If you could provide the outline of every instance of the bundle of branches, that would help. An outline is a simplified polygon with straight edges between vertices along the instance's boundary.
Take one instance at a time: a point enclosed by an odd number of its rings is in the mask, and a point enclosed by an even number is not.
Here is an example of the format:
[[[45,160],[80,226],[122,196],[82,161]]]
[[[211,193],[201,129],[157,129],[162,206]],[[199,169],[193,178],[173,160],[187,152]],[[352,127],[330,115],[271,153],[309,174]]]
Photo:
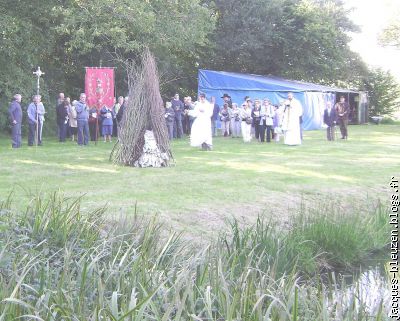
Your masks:
[[[145,49],[141,59],[141,65],[137,67],[132,63],[127,63],[128,84],[129,92],[128,94],[129,98],[128,102],[125,106],[124,112],[118,135],[118,139],[111,153],[110,158],[114,163],[131,166],[141,166],[138,162],[143,155],[144,151],[146,130],[152,131],[161,157],[160,162],[161,166],[170,166],[173,160],[164,114],[163,101],[159,89],[159,79],[155,59],[148,49]]]

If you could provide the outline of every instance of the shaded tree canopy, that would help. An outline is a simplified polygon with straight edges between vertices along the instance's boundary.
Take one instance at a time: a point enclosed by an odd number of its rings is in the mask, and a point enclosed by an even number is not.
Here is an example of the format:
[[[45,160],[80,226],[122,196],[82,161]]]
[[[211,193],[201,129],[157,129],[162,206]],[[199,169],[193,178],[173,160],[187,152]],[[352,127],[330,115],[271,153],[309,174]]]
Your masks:
[[[2,114],[0,128],[5,126],[7,103],[15,92],[23,93],[25,104],[36,88],[32,72],[39,64],[46,73],[42,85],[42,93],[46,105],[55,104],[55,97],[51,102],[49,96],[53,97],[60,91],[76,96],[83,90],[84,66],[98,66],[102,60],[103,65],[121,66],[120,62],[126,59],[136,60],[147,45],[159,61],[161,73],[166,73],[174,69],[179,69],[180,62],[184,60],[193,66],[195,54],[193,48],[207,43],[208,34],[213,31],[215,25],[212,10],[198,0],[167,1],[155,0],[150,1],[132,0],[38,0],[27,1],[19,0],[0,0],[0,28],[1,32],[0,53],[0,62],[2,69],[0,76],[0,102]],[[127,94],[126,74],[124,68],[117,68],[117,94]],[[48,118],[55,117],[49,110]]]
[[[84,67],[103,65],[116,66],[116,86],[118,96],[127,94],[126,73],[120,62],[127,59],[137,61],[144,47],[148,47],[155,56],[161,76],[160,86],[163,97],[168,98],[175,90],[194,95],[197,89],[197,69],[202,68],[263,74],[271,74],[288,78],[344,87],[358,87],[368,75],[368,69],[357,54],[350,50],[348,31],[358,31],[340,0],[113,0],[0,0],[0,64],[2,68],[0,75],[0,130],[5,128],[7,104],[15,92],[23,93],[25,105],[28,99],[35,91],[35,77],[31,74],[39,64],[46,73],[41,85],[45,106],[54,106],[56,93],[62,91],[75,97],[84,89]],[[54,116],[51,108],[47,116],[51,121]]]
[[[206,41],[208,34],[212,31],[214,26],[211,12],[207,7],[200,4],[198,0],[167,1],[117,0],[89,0],[85,1],[69,0],[69,5],[65,7],[58,7],[54,9],[55,14],[59,16],[61,21],[56,29],[59,34],[65,36],[65,44],[68,49],[83,55],[95,52],[107,52],[115,56],[133,59],[139,57],[144,47],[149,47],[151,51],[164,56],[174,56],[179,55],[183,52],[190,52],[191,47]]]
[[[369,115],[372,116],[380,115],[391,116],[400,108],[400,86],[396,80],[391,74],[390,72],[379,69],[374,69],[369,72],[367,77],[363,79],[363,86],[364,90],[368,91],[369,95],[370,108],[369,109]]]
[[[296,79],[328,84],[334,84],[341,80],[342,84],[353,84],[358,75],[367,69],[359,56],[350,50],[348,44],[350,40],[346,32],[359,30],[348,18],[348,14],[341,1],[285,0],[215,0],[218,16],[217,29],[212,38],[216,53],[211,61],[205,60],[204,65],[218,69],[222,66],[233,71],[276,75]]]

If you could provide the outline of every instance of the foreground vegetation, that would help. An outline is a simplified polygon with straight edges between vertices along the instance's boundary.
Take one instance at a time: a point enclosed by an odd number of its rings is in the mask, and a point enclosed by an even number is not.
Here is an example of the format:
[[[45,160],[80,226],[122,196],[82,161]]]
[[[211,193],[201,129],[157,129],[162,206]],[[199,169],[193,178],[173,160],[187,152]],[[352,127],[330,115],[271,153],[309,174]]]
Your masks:
[[[337,268],[350,270],[358,266],[368,257],[387,247],[389,233],[386,212],[381,204],[371,202],[362,209],[342,210],[338,203],[331,202],[312,208],[300,207],[291,224],[284,228],[273,220],[266,220],[260,217],[253,226],[240,226],[237,221],[231,221],[226,233],[220,235],[214,243],[207,245],[191,245],[176,233],[168,232],[155,219],[147,220],[134,215],[134,219],[121,217],[113,223],[105,219],[105,208],[82,212],[80,199],[64,197],[60,192],[46,198],[39,195],[31,199],[24,211],[19,211],[11,196],[1,201],[0,208],[0,297],[0,320],[149,320],[311,320],[386,320],[388,304],[382,295],[374,304],[367,303],[360,287],[356,286],[349,289],[340,282],[321,282],[318,274],[323,270]]]

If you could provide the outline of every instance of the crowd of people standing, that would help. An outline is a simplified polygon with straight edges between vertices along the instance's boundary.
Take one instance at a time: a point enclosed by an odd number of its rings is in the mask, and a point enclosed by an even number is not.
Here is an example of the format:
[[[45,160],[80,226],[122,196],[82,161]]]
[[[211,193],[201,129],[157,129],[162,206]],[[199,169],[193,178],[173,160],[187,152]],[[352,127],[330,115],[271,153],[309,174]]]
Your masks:
[[[168,134],[170,139],[179,139],[185,135],[190,136],[192,146],[200,146],[204,149],[212,149],[212,137],[220,135],[227,137],[237,138],[242,137],[244,142],[250,142],[253,138],[261,143],[274,141],[278,143],[283,135],[285,145],[300,145],[302,141],[302,121],[303,109],[301,104],[290,91],[286,99],[278,105],[273,105],[268,98],[260,99],[252,99],[247,95],[241,104],[232,101],[230,95],[226,93],[222,96],[223,104],[219,107],[214,96],[207,100],[205,94],[200,94],[198,100],[193,102],[191,97],[185,97],[181,102],[179,94],[175,94],[173,98],[165,103],[165,117]],[[118,97],[112,108],[105,106],[98,108],[94,106],[89,107],[86,102],[86,96],[83,92],[78,99],[71,101],[70,97],[65,97],[64,93],[59,93],[56,106],[56,117],[59,142],[65,142],[67,137],[81,145],[87,145],[90,141],[96,141],[101,137],[107,142],[111,142],[113,137],[118,136],[118,128],[123,124],[123,116],[128,97]],[[339,102],[332,107],[332,103],[328,101],[324,112],[324,122],[327,127],[327,140],[335,140],[335,126],[339,123],[342,139],[347,139],[348,135],[347,129],[350,106],[341,95]],[[28,146],[42,145],[42,135],[46,112],[40,95],[34,95],[27,109],[28,125]],[[21,104],[22,96],[16,93],[9,107],[9,113],[12,126],[12,147],[17,148],[21,146],[21,127],[23,115]]]
[[[71,136],[73,142],[76,135],[78,145],[88,145],[89,139],[92,141],[97,141],[100,137],[104,137],[104,142],[112,142],[112,136],[117,136],[117,127],[118,121],[121,122],[124,104],[129,99],[121,96],[115,102],[113,107],[104,106],[98,109],[96,106],[89,107],[86,103],[86,96],[83,92],[79,97],[79,101],[75,100],[71,102],[69,97],[64,98],[64,94],[60,92],[57,102],[57,120],[59,139],[60,142],[64,142],[67,136]]]
[[[207,137],[218,136],[218,127],[220,127],[221,133],[224,137],[228,137],[237,138],[242,137],[244,142],[249,142],[254,138],[262,143],[274,141],[278,143],[283,133],[285,145],[297,145],[301,144],[301,123],[303,110],[299,101],[294,98],[293,93],[288,93],[288,98],[279,105],[273,105],[268,98],[252,100],[249,96],[246,96],[240,106],[232,100],[229,94],[225,93],[222,97],[224,105],[220,106],[216,103],[215,97],[210,97],[209,102],[206,98],[204,94],[199,94],[199,101],[193,102],[191,97],[185,97],[182,103],[179,99],[179,94],[175,94],[174,98],[170,101],[166,102],[166,108],[165,115],[170,139],[181,138],[183,133],[190,135],[192,146],[207,146],[205,149],[211,149],[212,145],[211,140],[207,138],[199,138],[199,135],[196,124],[197,119],[205,119],[204,114],[208,117],[207,122],[202,121],[201,132],[210,133]],[[199,143],[198,139],[203,140],[204,145]],[[196,133],[192,133],[195,129]]]
[[[70,97],[65,97],[64,93],[59,93],[55,109],[56,113],[57,133],[59,142],[65,142],[68,137],[79,145],[88,145],[89,140],[96,141],[103,136],[105,142],[112,142],[112,136],[117,136],[117,124],[122,121],[122,117],[125,104],[129,98],[120,96],[112,108],[105,106],[98,108],[94,106],[90,107],[86,104],[86,96],[84,93],[80,94],[79,100],[73,100],[72,102]],[[28,146],[43,146],[42,134],[46,111],[41,99],[41,95],[34,95],[31,102],[28,106],[26,111],[28,120]],[[12,148],[20,148],[22,144],[22,132],[23,110],[21,106],[22,96],[16,93],[13,98],[8,110],[12,128]]]

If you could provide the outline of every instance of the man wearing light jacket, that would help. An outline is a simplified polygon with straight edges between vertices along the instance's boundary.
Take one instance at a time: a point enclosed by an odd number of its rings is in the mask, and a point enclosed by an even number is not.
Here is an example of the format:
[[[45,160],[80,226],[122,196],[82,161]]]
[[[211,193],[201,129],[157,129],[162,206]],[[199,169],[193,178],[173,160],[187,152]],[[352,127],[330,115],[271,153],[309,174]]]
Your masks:
[[[42,117],[44,114],[44,109],[43,105],[40,101],[40,95],[33,95],[33,101],[29,105],[27,110],[29,130],[28,135],[28,146],[33,146],[35,142],[35,137],[37,137],[37,143],[40,147],[42,145],[41,134],[41,127],[42,129],[41,122]]]

